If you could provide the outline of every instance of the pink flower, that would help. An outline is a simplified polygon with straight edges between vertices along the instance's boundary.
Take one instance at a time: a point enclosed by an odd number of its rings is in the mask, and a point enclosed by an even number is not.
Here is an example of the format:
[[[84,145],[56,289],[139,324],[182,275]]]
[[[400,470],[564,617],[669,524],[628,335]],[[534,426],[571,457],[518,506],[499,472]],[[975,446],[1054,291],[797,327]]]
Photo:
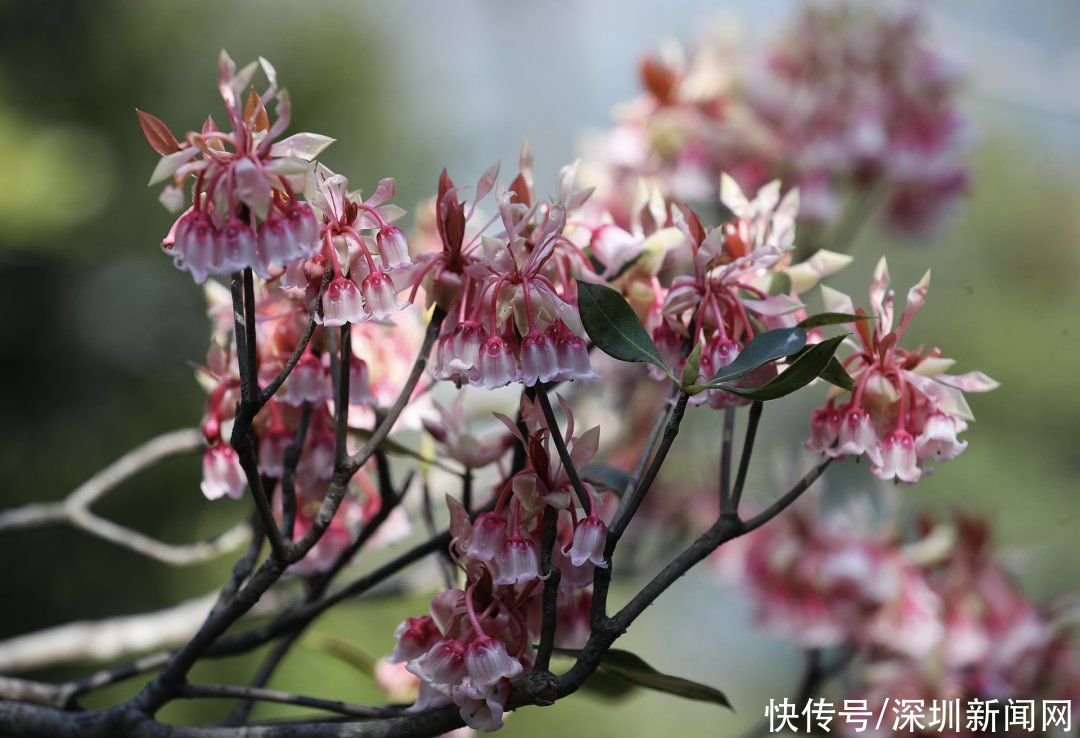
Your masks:
[[[322,308],[321,323],[329,328],[343,325],[347,323],[359,323],[370,317],[365,309],[360,290],[352,280],[344,277],[339,276],[330,281],[322,300]]]
[[[410,663],[408,669],[422,680],[428,682],[437,687],[441,686],[449,688],[459,683],[466,676],[465,657],[465,646],[458,640],[451,637],[438,641],[425,653]]]
[[[235,499],[242,499],[246,486],[246,478],[240,464],[236,451],[229,445],[221,440],[208,447],[204,453],[202,467],[203,478],[201,484],[201,489],[207,500],[215,500],[225,496]]]
[[[501,551],[494,561],[496,572],[495,583],[501,585],[510,585],[523,584],[541,578],[539,558],[535,545],[532,540],[524,538],[519,535],[513,535],[506,540]]]
[[[361,286],[361,290],[365,307],[375,320],[388,320],[395,310],[399,310],[404,306],[397,301],[393,282],[391,277],[386,271],[373,271],[364,278]]]
[[[444,170],[440,179],[433,220],[441,251],[419,255],[410,277],[413,284],[410,300],[422,289],[457,321],[440,337],[431,375],[437,379],[492,389],[520,380],[529,386],[541,382],[595,379],[576,304],[575,276],[593,271],[583,251],[566,234],[568,212],[581,207],[589,193],[573,189],[573,170],[560,171],[560,199],[533,206],[531,155],[526,148],[522,152],[521,173],[514,181],[513,191],[499,193],[497,200],[502,233],[485,233],[493,222],[471,231],[470,219],[475,211],[475,201],[469,208],[458,199],[457,190]],[[494,190],[498,168],[492,168],[477,185],[477,201]]]
[[[406,268],[412,265],[407,241],[403,232],[399,227],[387,225],[380,229],[377,236],[377,243],[381,260],[385,267],[390,270]]]
[[[387,659],[379,659],[374,666],[374,679],[376,684],[393,702],[404,703],[412,702],[417,699],[419,690],[419,682],[417,677],[408,671],[403,664],[394,662]]]
[[[468,554],[471,558],[483,561],[493,562],[501,554],[507,543],[506,519],[497,513],[489,512],[479,516],[474,523],[471,540],[468,547]]]
[[[849,327],[859,338],[855,353],[843,362],[855,383],[849,401],[838,403],[835,397],[812,416],[810,449],[823,450],[834,458],[865,457],[872,461],[871,470],[877,477],[912,484],[928,471],[929,462],[950,460],[961,453],[968,445],[956,438],[973,418],[963,391],[985,392],[997,388],[997,383],[979,372],[962,375],[945,374],[954,362],[943,357],[938,349],[910,351],[900,345],[906,330],[925,301],[929,283],[929,272],[909,291],[905,307],[894,329],[894,307],[887,264],[883,258],[876,267],[869,293],[874,323],[860,322]],[[826,311],[851,314],[855,312],[850,297],[823,287]],[[834,445],[826,445],[827,435],[819,425],[830,412],[843,413]]]
[[[523,338],[521,344],[521,358],[522,380],[526,386],[531,386],[539,382],[550,382],[559,375],[559,364],[554,343],[548,335],[544,333],[532,332]]]
[[[192,182],[192,207],[174,223],[162,246],[173,255],[176,267],[190,272],[198,283],[211,274],[224,274],[251,268],[268,280],[297,260],[314,255],[318,241],[318,229],[312,210],[295,196],[304,175],[313,168],[312,159],[333,140],[307,132],[276,140],[288,126],[291,107],[276,84],[276,71],[264,59],[259,62],[270,84],[262,96],[249,89],[254,65],[240,70],[223,51],[219,63],[218,83],[232,131],[222,131],[210,117],[199,131],[191,131],[178,141],[162,121],[139,110],[139,121],[150,145],[162,156],[151,178],[151,185],[170,179],[168,202],[181,200],[186,183]],[[277,118],[272,124],[266,109],[276,100]]]
[[[871,467],[873,473],[881,479],[888,480],[895,478],[904,483],[913,484],[920,478],[922,472],[918,465],[918,459],[915,449],[915,442],[911,434],[904,430],[897,430],[882,439],[874,450],[873,456],[877,459]]]
[[[492,336],[483,344],[480,361],[480,374],[483,386],[487,389],[494,389],[522,379],[522,371],[510,346],[505,340],[498,336]]]
[[[396,641],[395,648],[387,659],[392,663],[400,663],[416,659],[431,649],[440,638],[441,634],[435,624],[434,620],[428,616],[408,618],[398,625],[394,633]]]
[[[867,411],[859,407],[852,407],[845,412],[839,424],[836,447],[825,449],[828,454],[833,457],[873,455],[877,453],[877,434],[872,419]]]
[[[295,406],[300,406],[306,402],[317,403],[323,403],[331,398],[332,390],[329,374],[322,361],[310,352],[306,352],[301,358],[283,386],[277,397],[282,403]]]
[[[522,664],[507,653],[505,644],[483,634],[475,638],[468,644],[465,654],[465,663],[468,674],[475,684],[482,687],[490,686],[505,678],[511,680],[523,672]]]
[[[607,563],[604,558],[604,550],[606,543],[606,525],[595,514],[591,514],[578,524],[574,531],[572,545],[563,550],[568,555],[573,566],[578,567],[582,566],[587,562],[602,568],[607,568]]]

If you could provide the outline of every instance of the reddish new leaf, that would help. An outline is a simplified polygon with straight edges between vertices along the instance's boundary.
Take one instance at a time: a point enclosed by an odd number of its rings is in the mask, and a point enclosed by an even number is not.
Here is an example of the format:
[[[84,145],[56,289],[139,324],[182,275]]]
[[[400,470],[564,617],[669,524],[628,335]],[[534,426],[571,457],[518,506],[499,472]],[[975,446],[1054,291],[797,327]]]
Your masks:
[[[261,98],[255,90],[250,89],[245,103],[244,114],[244,120],[249,123],[253,123],[253,127],[255,131],[263,131],[269,129],[269,122],[265,107],[262,103]]]
[[[136,111],[141,129],[150,147],[162,157],[180,150],[179,143],[166,124],[155,116],[136,108]]]

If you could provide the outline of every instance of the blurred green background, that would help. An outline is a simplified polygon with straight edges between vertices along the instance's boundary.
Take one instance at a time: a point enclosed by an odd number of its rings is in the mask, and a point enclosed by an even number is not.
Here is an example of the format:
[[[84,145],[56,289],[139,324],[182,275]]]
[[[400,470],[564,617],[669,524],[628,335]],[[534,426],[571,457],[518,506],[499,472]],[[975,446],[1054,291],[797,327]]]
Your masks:
[[[560,163],[572,159],[580,130],[605,126],[611,106],[635,93],[635,60],[665,34],[683,38],[694,21],[724,10],[739,14],[751,28],[768,28],[792,10],[790,2],[673,2],[662,14],[643,0],[561,0],[538,7],[484,0],[459,3],[107,2],[0,2],[0,326],[3,442],[0,446],[0,508],[60,497],[99,468],[150,435],[197,423],[203,398],[185,362],[203,358],[208,332],[201,293],[156,247],[171,219],[144,185],[155,159],[138,133],[133,108],[147,109],[182,131],[221,109],[213,84],[217,51],[224,46],[241,63],[260,54],[272,59],[294,99],[294,130],[311,130],[338,138],[324,161],[368,190],[381,177],[396,176],[405,208],[431,192],[442,165],[467,182],[496,158],[513,161],[522,136],[533,140],[542,187]],[[1024,3],[968,0],[935,4],[931,18],[934,32],[968,66],[971,82],[963,104],[976,122],[973,195],[930,237],[898,241],[866,228],[855,245],[856,263],[830,284],[861,295],[878,255],[887,253],[897,287],[904,289],[930,264],[935,270],[929,301],[912,329],[918,338],[942,346],[962,370],[981,369],[1004,384],[998,392],[975,398],[969,451],[908,493],[910,504],[972,508],[994,519],[1003,548],[1016,552],[1026,589],[1040,599],[1076,594],[1080,573],[1073,548],[1080,525],[1078,429],[1080,349],[1080,92],[1080,6],[1070,0]],[[705,575],[693,575],[676,586],[628,635],[625,643],[659,668],[720,686],[740,710],[736,715],[654,694],[635,697],[613,708],[585,695],[511,717],[506,735],[574,732],[584,719],[595,737],[734,733],[757,718],[763,698],[790,695],[800,667],[793,647],[750,630],[748,607]],[[23,531],[0,540],[1,638],[67,621],[155,609],[204,593],[225,576],[231,561],[178,569],[157,565],[66,528]],[[198,462],[195,456],[174,460],[130,482],[97,508],[105,515],[175,543],[214,534],[245,515],[242,503],[206,503],[198,491]],[[272,686],[363,703],[381,699],[364,675],[316,649],[299,647]],[[424,596],[350,604],[319,620],[316,630],[349,639],[376,656],[389,651],[395,622],[426,607]],[[765,413],[763,437],[776,450],[801,440],[806,414],[819,398],[810,391]],[[198,667],[198,680],[243,683],[258,662],[252,656]],[[227,704],[174,704],[165,717],[183,721],[223,716]],[[677,452],[715,455],[710,434],[685,434]],[[763,501],[771,494],[772,471],[759,465],[750,493]],[[835,485],[870,485],[864,468],[837,474]],[[51,680],[85,672],[74,667],[33,675]],[[258,717],[285,713],[261,706]],[[131,683],[100,699],[126,694]]]

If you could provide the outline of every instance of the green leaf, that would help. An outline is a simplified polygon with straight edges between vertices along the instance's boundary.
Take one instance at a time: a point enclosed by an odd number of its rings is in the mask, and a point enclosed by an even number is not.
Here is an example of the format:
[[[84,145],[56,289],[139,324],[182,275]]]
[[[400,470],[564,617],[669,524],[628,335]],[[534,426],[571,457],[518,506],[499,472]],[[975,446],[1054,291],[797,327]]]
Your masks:
[[[699,340],[687,359],[682,372],[681,380],[684,388],[694,385],[698,379],[702,348],[702,344]]]
[[[460,470],[456,469],[435,458],[429,457],[405,446],[387,437],[381,442],[380,447],[388,454],[412,459],[438,468],[463,479],[464,473]],[[365,440],[369,440],[373,434],[370,429],[350,428],[351,431]]]
[[[671,376],[670,371],[664,364],[654,343],[630,306],[618,291],[606,286],[583,281],[579,279],[577,283],[579,308],[582,322],[593,343],[605,353],[619,360],[630,362],[650,362],[661,368]]]
[[[791,355],[801,350],[805,345],[807,336],[803,329],[795,327],[771,330],[761,333],[749,342],[731,364],[721,368],[716,376],[704,386],[717,389],[721,384],[741,377],[766,363]]]
[[[791,276],[785,272],[776,272],[773,276],[767,291],[770,296],[774,296],[780,294],[790,294],[793,286]]]
[[[847,314],[843,313],[827,312],[810,316],[797,324],[800,328],[809,329],[829,325],[834,325],[864,321],[873,319],[872,316]]]
[[[371,656],[349,641],[333,636],[317,632],[311,632],[302,639],[303,645],[328,654],[334,657],[369,677],[373,677],[376,660]]]
[[[821,342],[808,348],[780,374],[761,387],[749,390],[722,386],[717,388],[754,400],[767,401],[785,396],[807,385],[820,375],[827,367],[838,347],[848,334],[844,334]]]
[[[694,700],[714,703],[730,709],[731,705],[724,693],[712,687],[685,679],[661,673],[638,656],[630,652],[617,649],[611,649],[606,652],[597,669],[599,674],[620,679],[636,686]],[[581,653],[578,649],[558,649],[554,651],[560,655],[578,658]]]
[[[846,371],[840,362],[833,356],[819,376],[822,379],[836,386],[849,391],[853,390],[855,386],[854,380]]]
[[[629,485],[630,475],[621,468],[601,463],[590,463],[583,466],[580,470],[580,479],[613,492],[621,496]]]

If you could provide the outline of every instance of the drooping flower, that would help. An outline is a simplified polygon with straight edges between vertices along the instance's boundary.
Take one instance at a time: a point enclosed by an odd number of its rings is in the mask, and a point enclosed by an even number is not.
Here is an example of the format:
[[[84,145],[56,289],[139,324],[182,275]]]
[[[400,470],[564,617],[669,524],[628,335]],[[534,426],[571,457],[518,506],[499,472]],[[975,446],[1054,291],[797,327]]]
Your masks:
[[[163,121],[139,110],[139,122],[150,145],[162,157],[152,175],[150,185],[173,179],[167,203],[181,202],[185,183],[192,181],[192,205],[176,220],[162,244],[178,268],[188,271],[199,284],[210,275],[221,275],[250,268],[264,278],[277,277],[286,266],[318,252],[318,227],[312,209],[298,198],[314,159],[333,139],[305,132],[278,140],[290,123],[291,107],[286,91],[278,88],[276,70],[263,58],[239,70],[226,53],[222,51],[218,73],[218,88],[224,101],[231,130],[223,132],[210,116],[199,131],[190,131],[179,142]],[[269,84],[261,96],[252,88],[242,100],[245,91],[260,66]],[[276,102],[276,119],[272,124],[266,109]]]
[[[957,437],[973,418],[963,392],[986,392],[999,385],[980,371],[955,376],[945,373],[954,364],[937,349],[909,351],[899,345],[906,331],[925,300],[929,283],[929,272],[909,291],[905,308],[895,328],[892,290],[886,261],[880,260],[869,291],[873,320],[849,326],[857,336],[856,352],[844,362],[856,385],[847,400],[842,402],[837,391],[832,391],[828,403],[813,414],[808,448],[835,457],[865,457],[871,461],[871,470],[877,477],[912,484],[928,471],[932,462],[950,460],[967,448]],[[822,286],[827,311],[854,314],[854,306],[849,296]]]

